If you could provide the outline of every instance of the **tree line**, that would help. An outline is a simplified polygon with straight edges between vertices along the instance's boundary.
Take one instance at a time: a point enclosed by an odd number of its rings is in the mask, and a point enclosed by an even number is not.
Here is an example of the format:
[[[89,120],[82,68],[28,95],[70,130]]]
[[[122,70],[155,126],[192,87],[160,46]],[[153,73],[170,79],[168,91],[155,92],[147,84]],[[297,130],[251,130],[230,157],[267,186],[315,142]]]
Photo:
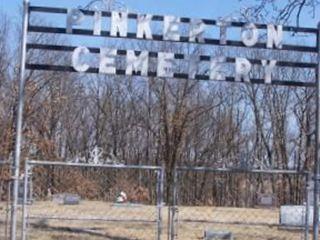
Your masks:
[[[98,147],[102,149],[104,159],[112,157],[118,159],[125,164],[136,165],[153,165],[164,166],[166,171],[166,195],[171,195],[175,166],[202,166],[216,168],[267,169],[291,169],[299,171],[309,171],[313,169],[315,147],[315,91],[310,88],[298,88],[216,82],[204,82],[185,79],[181,80],[162,78],[146,78],[54,72],[28,71],[26,78],[26,97],[24,114],[22,159],[61,161],[69,161],[78,157],[88,158],[93,148]],[[16,26],[5,14],[1,12],[0,36],[0,159],[12,161],[15,135],[16,108],[19,77],[19,41],[21,34]],[[45,53],[39,51],[33,51],[28,53],[28,61],[62,63],[70,56],[55,52]],[[161,43],[147,43],[142,48],[155,47],[159,49],[176,52],[203,53],[207,48]],[[309,79],[315,76],[313,72],[281,69],[276,74],[287,79]],[[58,35],[37,34],[30,37],[29,41],[36,40],[42,42],[65,43],[66,39]],[[222,52],[235,55],[243,53],[238,49],[214,49],[213,53],[217,55]],[[193,176],[199,184],[210,185],[206,177]],[[199,190],[190,186],[196,197],[200,199]],[[304,57],[298,54],[291,55],[285,57],[298,59]],[[259,57],[260,52],[250,53]],[[292,181],[292,188],[299,186]],[[263,73],[257,69],[258,75]]]

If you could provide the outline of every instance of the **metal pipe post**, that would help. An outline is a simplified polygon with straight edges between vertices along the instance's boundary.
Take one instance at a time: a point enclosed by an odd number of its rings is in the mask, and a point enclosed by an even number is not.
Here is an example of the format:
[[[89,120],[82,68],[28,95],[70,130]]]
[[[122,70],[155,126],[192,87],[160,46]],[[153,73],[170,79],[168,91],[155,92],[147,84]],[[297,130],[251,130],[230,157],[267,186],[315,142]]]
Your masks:
[[[29,172],[30,170],[29,179],[28,185],[29,183],[28,199],[30,202],[31,205],[33,202],[33,183],[32,178],[33,172],[33,168],[29,163],[29,162],[28,160]]]
[[[16,240],[17,222],[17,205],[18,199],[19,177],[20,164],[21,146],[22,133],[23,113],[24,104],[25,78],[25,67],[27,51],[26,52],[27,36],[29,16],[29,0],[24,0],[23,2],[24,6],[24,10],[22,34],[21,51],[20,74],[19,94],[18,101],[17,114],[16,127],[15,150],[14,161],[12,170],[13,186],[13,193],[11,212],[11,223],[10,240]]]
[[[24,184],[23,199],[23,206],[22,211],[23,209],[22,216],[22,240],[26,240],[27,236],[27,213],[28,195],[29,189],[28,187],[30,170],[30,166],[28,165],[28,161],[25,162]]]
[[[157,207],[158,211],[157,228],[157,239],[160,240],[161,240],[162,230],[163,227],[162,222],[162,216],[163,198],[163,191],[164,173],[164,168],[161,168],[163,169],[157,171],[158,176],[157,177]]]
[[[175,166],[174,171],[174,176],[172,194],[173,194],[172,198],[172,202],[170,204],[170,210],[171,208],[170,215],[170,240],[174,240],[175,239],[177,234],[176,231],[176,214],[178,210],[177,202],[178,204],[177,198],[177,194],[178,174],[177,168]]]
[[[318,65],[316,71],[316,126],[316,149],[315,156],[314,177],[314,208],[313,229],[313,240],[318,240],[319,232],[319,196],[320,174],[320,125],[319,127],[320,121],[320,21],[318,25],[317,42],[317,49],[318,53],[317,58],[317,63]]]
[[[306,196],[305,201],[305,234],[304,239],[307,240],[309,239],[309,228],[310,222],[309,224],[310,207],[309,191],[311,186],[309,185],[310,181],[310,175],[311,174],[307,173],[305,179],[306,183],[305,184],[305,192]]]

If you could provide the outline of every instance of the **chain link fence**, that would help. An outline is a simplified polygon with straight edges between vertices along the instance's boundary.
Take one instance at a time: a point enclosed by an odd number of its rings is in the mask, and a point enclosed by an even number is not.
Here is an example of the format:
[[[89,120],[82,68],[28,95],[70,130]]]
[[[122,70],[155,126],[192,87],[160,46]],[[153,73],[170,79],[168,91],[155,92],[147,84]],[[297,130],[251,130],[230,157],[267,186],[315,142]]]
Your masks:
[[[170,219],[171,217],[170,239],[192,240],[197,239],[210,239],[265,240],[294,240],[309,239],[309,228],[312,223],[308,198],[314,190],[308,188],[309,177],[307,173],[299,173],[292,171],[242,171],[222,169],[190,168],[179,168],[176,173],[175,186],[175,205],[172,209]]]
[[[26,169],[23,199],[23,240],[79,239],[146,240],[154,239],[183,240],[205,239],[270,240],[294,240],[311,239],[313,204],[313,190],[309,174],[305,172],[285,171],[245,171],[225,169],[195,168],[176,168],[172,191],[173,202],[168,202],[169,206],[164,205],[164,199],[171,199],[164,190],[165,182],[164,170],[160,167],[142,166],[78,164],[28,161],[26,165]]]
[[[161,168],[155,167],[139,166],[74,164],[47,162],[34,162],[30,161],[27,165],[28,173],[26,179],[24,203],[24,226],[23,231],[24,239],[36,240],[51,239],[67,240],[72,239],[117,239],[121,240],[132,239],[160,239],[162,232],[162,205],[163,173]]]

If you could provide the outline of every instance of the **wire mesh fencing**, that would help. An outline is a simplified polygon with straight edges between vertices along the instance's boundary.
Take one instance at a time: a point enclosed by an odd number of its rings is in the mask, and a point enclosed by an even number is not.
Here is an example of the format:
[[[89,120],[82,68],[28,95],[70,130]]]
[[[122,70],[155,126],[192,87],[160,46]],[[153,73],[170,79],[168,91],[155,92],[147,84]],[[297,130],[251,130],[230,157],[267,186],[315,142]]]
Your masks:
[[[176,173],[174,206],[170,215],[171,222],[170,239],[181,239],[185,240],[198,239],[210,239],[267,240],[271,239],[276,240],[298,240],[310,238],[309,228],[312,223],[310,211],[310,196],[313,190],[308,188],[308,174],[289,171],[251,171],[246,172],[218,169],[190,168],[179,168]]]
[[[161,168],[153,167],[102,165],[96,166],[88,164],[59,164],[39,162],[31,162],[28,166],[29,172],[26,188],[32,198],[28,200],[25,195],[24,216],[24,239],[57,239],[61,240],[78,239],[156,239],[161,239],[162,229],[162,193],[163,176]]]
[[[165,178],[163,169],[159,167],[143,166],[75,164],[48,162],[28,161],[26,167],[23,196],[23,216],[22,233],[23,240],[57,239],[61,240],[78,239],[114,239],[118,240],[181,239],[185,240],[202,239],[206,240],[213,239],[262,240],[311,239],[313,192],[309,174],[305,172],[283,171],[242,171],[226,169],[194,168],[177,168],[172,182]],[[167,206],[163,205],[166,200]]]

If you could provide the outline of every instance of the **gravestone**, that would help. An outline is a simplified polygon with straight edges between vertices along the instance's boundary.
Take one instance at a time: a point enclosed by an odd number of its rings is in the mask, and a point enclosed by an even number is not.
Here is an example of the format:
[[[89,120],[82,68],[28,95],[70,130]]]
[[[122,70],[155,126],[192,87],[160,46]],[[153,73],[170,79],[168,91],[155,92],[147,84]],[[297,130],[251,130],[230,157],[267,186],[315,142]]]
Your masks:
[[[296,227],[300,227],[305,225],[306,219],[306,205],[284,205],[286,206],[281,206],[280,211],[280,224],[285,226]],[[307,199],[309,206],[309,215],[308,217],[309,225],[312,225],[313,220],[314,198],[314,181],[309,181],[308,184],[308,190]]]
[[[286,226],[289,227],[301,227],[305,226],[306,218],[306,206],[302,205],[286,205],[280,207],[280,225]],[[313,207],[310,206],[308,220],[310,225],[312,224],[313,220]]]
[[[233,234],[231,232],[223,231],[218,231],[208,230],[204,232],[204,240],[233,240]]]
[[[80,203],[80,199],[81,199],[79,195],[75,194],[67,193],[61,193],[59,194],[54,194],[52,197],[52,201],[55,203],[62,205],[78,205]]]
[[[276,196],[273,194],[260,194],[258,197],[258,207],[275,207],[277,203],[276,202]]]

